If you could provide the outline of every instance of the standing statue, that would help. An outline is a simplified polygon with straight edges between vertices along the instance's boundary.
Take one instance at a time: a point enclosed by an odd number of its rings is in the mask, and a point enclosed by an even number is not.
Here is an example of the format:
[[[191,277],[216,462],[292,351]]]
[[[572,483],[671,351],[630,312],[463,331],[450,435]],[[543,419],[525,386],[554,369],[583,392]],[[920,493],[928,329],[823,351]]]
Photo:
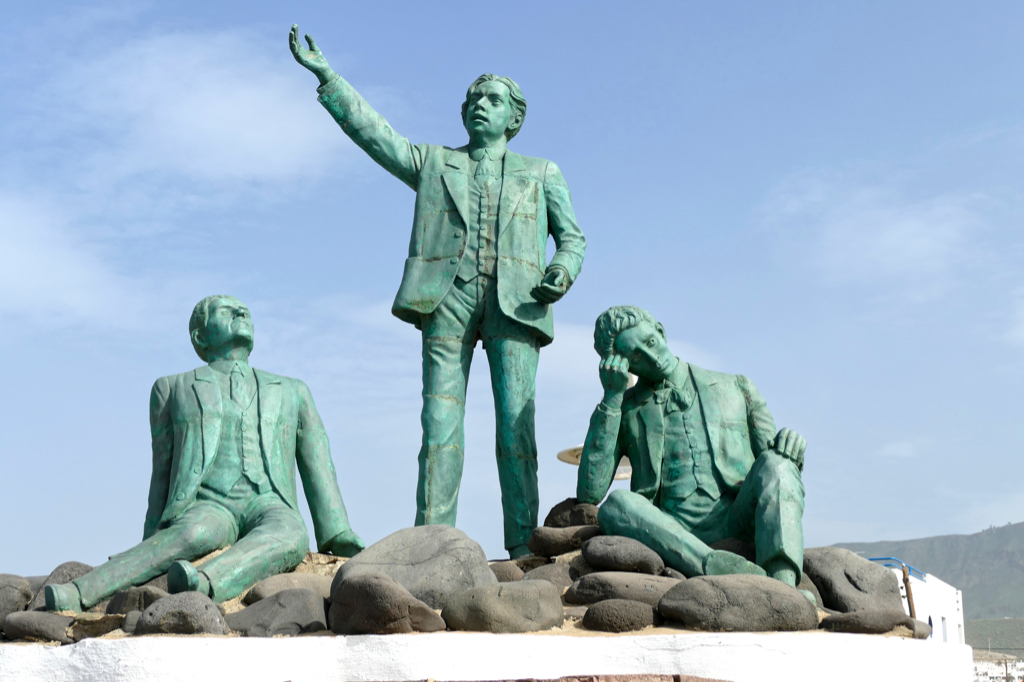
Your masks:
[[[802,575],[804,488],[801,476],[807,442],[797,432],[784,428],[775,433],[775,424],[764,400],[748,377],[704,370],[675,358],[669,349],[664,328],[647,311],[631,306],[616,306],[603,313],[596,322],[595,347],[601,358],[599,373],[605,396],[592,415],[578,475],[577,496],[580,502],[599,504],[609,490],[619,458],[628,455],[632,468],[631,490],[614,490],[600,508],[597,521],[606,534],[633,537],[654,550],[672,567],[689,576],[743,573],[767,575],[795,587]],[[709,545],[730,537],[755,545],[756,565],[731,552],[710,549]],[[638,376],[637,386],[627,389],[629,372]]]
[[[192,345],[207,364],[192,371],[157,379],[149,401],[154,463],[142,542],[71,583],[48,585],[45,589],[46,609],[82,611],[130,586],[142,584],[166,572],[169,592],[199,591],[219,602],[231,599],[262,579],[297,567],[309,549],[308,531],[298,509],[295,473],[297,464],[320,551],[350,557],[364,547],[362,540],[351,530],[330,453],[327,436],[308,387],[301,381],[250,368],[247,360],[253,347],[253,328],[249,311],[236,297],[210,295],[195,306],[189,324]],[[226,551],[196,568],[188,561],[229,546]]]
[[[576,222],[568,188],[555,162],[518,155],[505,147],[522,127],[527,104],[515,81],[486,73],[470,85],[461,112],[470,143],[458,148],[412,143],[400,135],[341,77],[332,70],[310,36],[306,34],[309,50],[301,46],[297,26],[291,27],[290,46],[295,59],[319,78],[319,100],[350,138],[384,168],[417,192],[409,255],[391,312],[422,331],[423,399],[416,524],[455,524],[464,457],[464,423],[466,388],[474,346],[481,339],[489,363],[496,415],[496,451],[503,505],[505,546],[513,558],[530,552],[525,546],[538,521],[537,452],[534,422],[535,383],[540,347],[551,343],[554,332],[551,305],[563,297],[580,272],[586,241]],[[550,263],[545,265],[546,244],[550,233],[557,249]]]

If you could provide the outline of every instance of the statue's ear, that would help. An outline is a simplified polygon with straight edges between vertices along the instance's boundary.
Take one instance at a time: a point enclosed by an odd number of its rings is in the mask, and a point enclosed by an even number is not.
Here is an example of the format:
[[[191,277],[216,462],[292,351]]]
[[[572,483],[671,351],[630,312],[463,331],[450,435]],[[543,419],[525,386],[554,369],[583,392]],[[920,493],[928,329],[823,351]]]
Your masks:
[[[658,332],[663,338],[667,340],[667,335],[665,330],[663,326],[659,321],[657,324],[656,322],[656,328]]]
[[[194,345],[200,348],[206,348],[207,345],[203,339],[201,333],[202,329],[196,329],[191,332],[191,339]]]

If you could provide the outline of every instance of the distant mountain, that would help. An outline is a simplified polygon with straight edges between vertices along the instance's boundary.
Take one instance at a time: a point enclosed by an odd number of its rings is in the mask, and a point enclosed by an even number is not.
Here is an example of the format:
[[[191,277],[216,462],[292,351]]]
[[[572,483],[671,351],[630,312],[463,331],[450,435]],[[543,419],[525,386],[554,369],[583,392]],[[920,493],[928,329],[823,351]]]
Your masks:
[[[1024,618],[1024,523],[1015,523],[969,535],[949,535],[910,540],[863,543],[841,543],[834,546],[852,550],[867,558],[887,556],[895,557],[962,590],[965,615],[965,619]]]

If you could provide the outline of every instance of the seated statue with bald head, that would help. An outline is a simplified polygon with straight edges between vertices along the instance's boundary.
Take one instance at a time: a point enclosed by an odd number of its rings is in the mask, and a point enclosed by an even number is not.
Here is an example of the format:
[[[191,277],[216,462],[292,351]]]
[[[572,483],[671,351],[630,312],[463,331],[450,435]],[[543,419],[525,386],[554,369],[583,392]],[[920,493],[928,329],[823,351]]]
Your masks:
[[[198,591],[220,602],[236,597],[261,579],[296,568],[308,551],[309,535],[297,505],[296,467],[312,517],[319,551],[350,557],[365,546],[350,527],[325,432],[308,387],[303,382],[251,368],[248,361],[253,345],[253,327],[249,309],[233,296],[210,296],[197,303],[189,324],[192,344],[205,365],[187,372],[158,379],[152,389],[150,404],[153,468],[142,542],[71,583],[49,585],[45,587],[46,609],[59,611],[88,609],[123,589],[144,583],[166,573],[169,592]],[[190,562],[227,546],[227,550],[197,567]]]

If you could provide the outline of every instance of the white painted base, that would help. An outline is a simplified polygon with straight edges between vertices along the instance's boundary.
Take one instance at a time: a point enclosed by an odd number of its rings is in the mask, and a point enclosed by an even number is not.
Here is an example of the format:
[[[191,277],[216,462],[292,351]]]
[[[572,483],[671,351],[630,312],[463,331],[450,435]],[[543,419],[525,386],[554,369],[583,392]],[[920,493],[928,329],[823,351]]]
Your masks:
[[[69,646],[0,644],[0,680],[23,682],[143,682],[233,680],[252,682],[360,681],[548,679],[580,675],[661,674],[691,675],[737,682],[877,682],[892,681],[969,682],[973,679],[972,649],[968,646],[874,636],[816,632],[796,633],[686,633],[665,635],[572,637],[544,635],[499,635],[476,633],[449,633],[375,636],[274,638],[270,639],[154,636],[113,640],[91,639]]]

